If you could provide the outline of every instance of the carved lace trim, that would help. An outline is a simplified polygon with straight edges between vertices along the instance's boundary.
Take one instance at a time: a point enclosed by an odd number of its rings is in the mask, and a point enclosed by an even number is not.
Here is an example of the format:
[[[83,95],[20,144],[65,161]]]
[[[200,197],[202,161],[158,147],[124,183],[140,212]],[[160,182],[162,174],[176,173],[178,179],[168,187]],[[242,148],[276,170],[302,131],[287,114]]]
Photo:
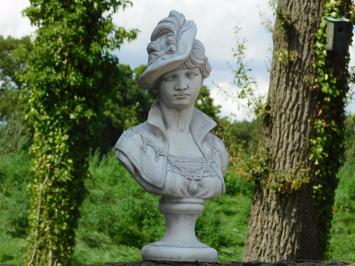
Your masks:
[[[179,157],[170,155],[167,157],[168,161],[168,170],[178,174],[185,178],[185,182],[184,183],[190,195],[196,195],[200,188],[205,188],[204,177],[211,177],[216,175],[214,171],[209,162],[204,157],[200,158]]]
[[[206,177],[211,177],[215,176],[218,177],[216,166],[214,161],[218,152],[216,145],[212,136],[210,135],[206,138],[211,148],[212,152],[206,157],[196,158],[192,158],[180,156],[174,156],[169,154],[156,145],[148,138],[143,136],[142,134],[138,133],[142,140],[143,145],[141,150],[146,154],[148,147],[152,148],[154,152],[154,158],[156,162],[162,157],[166,157],[168,162],[168,171],[171,171],[180,175],[185,179],[185,184],[188,192],[192,195],[196,195],[201,188],[204,188],[205,184],[203,179]]]

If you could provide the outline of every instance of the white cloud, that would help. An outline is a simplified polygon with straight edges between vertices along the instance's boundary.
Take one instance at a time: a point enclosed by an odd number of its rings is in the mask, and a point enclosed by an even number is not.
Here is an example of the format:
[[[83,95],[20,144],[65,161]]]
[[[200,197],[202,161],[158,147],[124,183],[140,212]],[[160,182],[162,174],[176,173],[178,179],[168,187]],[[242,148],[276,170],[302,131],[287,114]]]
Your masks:
[[[121,54],[126,50],[141,49],[142,59],[142,63],[146,62],[145,48],[149,40],[150,34],[160,19],[166,17],[171,9],[175,9],[183,13],[187,19],[193,19],[197,25],[198,31],[197,36],[204,44],[206,48],[206,52],[211,61],[231,61],[232,55],[232,50],[236,43],[235,26],[242,28],[240,35],[248,40],[248,58],[264,60],[259,58],[266,55],[270,40],[265,41],[265,30],[260,25],[260,20],[258,16],[258,6],[262,5],[265,1],[259,0],[246,1],[236,0],[215,0],[211,1],[199,0],[171,0],[157,1],[135,0],[132,8],[127,8],[124,12],[120,11],[115,18],[116,23],[129,28],[139,28],[141,32],[134,44],[130,44],[122,47]]]
[[[220,105],[221,109],[221,115],[228,117],[232,120],[240,121],[247,120],[249,121],[255,118],[255,116],[251,110],[247,106],[247,101],[245,100],[238,99],[237,94],[238,96],[238,91],[233,84],[226,82],[222,82],[217,84],[210,90],[210,94],[214,101],[214,104]]]
[[[238,37],[247,39],[247,47],[246,58],[250,63],[250,67],[255,70],[251,73],[258,82],[260,88],[263,92],[267,90],[269,75],[264,66],[270,52],[271,42],[271,37],[261,25],[260,11],[269,18],[271,14],[266,0],[192,0],[156,0],[152,1],[142,0],[133,0],[133,7],[129,7],[115,15],[114,20],[117,24],[129,28],[137,28],[141,31],[137,39],[131,43],[123,45],[118,53],[121,62],[135,66],[147,63],[146,47],[152,31],[160,19],[166,17],[171,9],[175,9],[185,14],[186,18],[196,21],[198,30],[197,37],[206,45],[206,52],[213,68],[211,75],[204,83],[211,88],[213,95],[223,102],[216,92],[216,84],[231,84],[233,77],[232,71],[228,64],[233,64],[232,50],[235,45],[237,38],[234,32],[236,26],[241,28]],[[30,34],[34,31],[28,19],[22,16],[21,11],[30,4],[28,0],[0,0],[0,35],[10,35],[18,37]],[[239,110],[232,104],[227,104],[226,110],[234,110],[238,117],[244,118],[245,114]],[[355,47],[351,46],[351,65],[355,65]],[[349,109],[354,113],[355,111],[354,99]]]
[[[28,18],[22,15],[22,11],[29,6],[29,0],[1,0],[0,5],[0,35],[6,36],[10,35],[16,37],[20,37],[31,34],[34,31],[30,24],[30,22]]]
[[[243,107],[243,103],[227,100],[226,98],[217,87],[223,87],[229,94],[236,90],[232,85],[233,79],[232,67],[233,63],[233,49],[236,43],[237,39],[235,32],[237,26],[241,28],[238,38],[247,39],[247,46],[246,59],[250,61],[252,69],[258,64],[258,69],[263,71],[258,79],[259,84],[263,83],[264,88],[268,88],[264,84],[268,82],[269,75],[266,71],[264,67],[268,50],[271,45],[271,38],[264,28],[260,26],[261,20],[258,15],[260,9],[264,9],[267,5],[265,1],[259,0],[246,1],[236,0],[215,0],[211,1],[199,0],[173,0],[157,1],[135,0],[132,8],[128,8],[124,12],[120,12],[115,18],[115,22],[128,28],[139,28],[141,32],[133,43],[123,45],[119,53],[122,62],[128,63],[133,61],[137,65],[146,63],[147,57],[145,49],[149,41],[150,35],[159,20],[167,16],[172,8],[183,13],[187,19],[194,19],[198,29],[197,38],[203,42],[206,48],[206,52],[213,69],[210,77],[204,82],[211,90],[211,94],[215,101],[222,106],[222,115],[234,115],[233,119],[241,120],[246,119],[251,119],[251,113]]]

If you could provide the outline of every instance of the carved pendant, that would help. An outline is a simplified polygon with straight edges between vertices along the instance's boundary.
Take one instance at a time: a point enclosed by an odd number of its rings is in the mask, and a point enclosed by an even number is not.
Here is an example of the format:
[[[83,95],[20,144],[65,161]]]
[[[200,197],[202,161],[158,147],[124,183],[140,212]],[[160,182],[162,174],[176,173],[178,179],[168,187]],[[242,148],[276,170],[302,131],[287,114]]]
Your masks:
[[[198,191],[200,186],[200,182],[195,180],[189,180],[187,187],[188,192],[192,195],[196,195]]]

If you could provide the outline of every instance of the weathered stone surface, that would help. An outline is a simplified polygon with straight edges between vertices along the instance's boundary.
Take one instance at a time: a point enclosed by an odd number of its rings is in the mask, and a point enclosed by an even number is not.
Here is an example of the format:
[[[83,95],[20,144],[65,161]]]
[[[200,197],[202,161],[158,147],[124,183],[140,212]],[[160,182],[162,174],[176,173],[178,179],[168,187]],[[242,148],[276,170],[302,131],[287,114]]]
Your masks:
[[[204,79],[208,76],[211,70],[203,44],[195,38],[197,31],[195,22],[185,19],[184,15],[176,11],[171,11],[169,16],[160,21],[154,30],[147,48],[148,54],[148,66],[140,77],[141,83],[145,88],[158,90],[159,96],[157,101],[150,110],[147,121],[124,132],[115,145],[116,155],[119,160],[146,191],[161,196],[159,208],[165,217],[167,228],[166,233],[161,240],[145,246],[142,250],[142,256],[143,260],[166,261],[193,261],[214,262],[218,261],[218,255],[216,250],[200,242],[195,235],[195,228],[196,220],[203,210],[204,199],[215,198],[225,192],[224,176],[227,166],[228,156],[222,141],[210,131],[217,125],[214,121],[194,106]]]

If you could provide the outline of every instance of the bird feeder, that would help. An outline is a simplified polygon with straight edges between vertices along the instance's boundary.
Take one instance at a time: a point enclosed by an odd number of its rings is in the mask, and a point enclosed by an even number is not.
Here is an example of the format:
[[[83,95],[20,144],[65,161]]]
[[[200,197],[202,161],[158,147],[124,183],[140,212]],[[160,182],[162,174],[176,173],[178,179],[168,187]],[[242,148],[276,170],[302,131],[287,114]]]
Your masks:
[[[331,51],[340,52],[344,52],[347,48],[351,37],[352,27],[352,23],[347,19],[343,17],[339,18],[327,17],[326,20],[327,23],[326,30],[327,41],[326,46],[326,50]]]

